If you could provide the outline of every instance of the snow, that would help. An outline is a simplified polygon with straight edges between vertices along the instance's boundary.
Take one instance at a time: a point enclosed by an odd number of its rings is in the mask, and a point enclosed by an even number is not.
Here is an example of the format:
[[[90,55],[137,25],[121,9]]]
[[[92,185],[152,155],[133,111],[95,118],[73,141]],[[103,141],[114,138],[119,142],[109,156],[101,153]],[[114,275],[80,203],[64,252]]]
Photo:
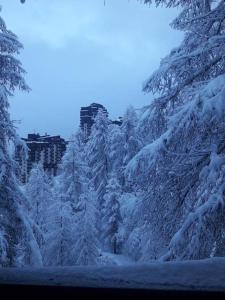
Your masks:
[[[222,118],[224,113],[225,107],[225,103],[224,99],[225,95],[225,86],[224,88],[225,82],[225,75],[222,75],[217,77],[208,84],[200,94],[201,99],[202,97],[203,109],[203,113],[207,115],[208,113],[213,111],[215,115],[216,116],[220,116],[218,117]]]
[[[135,264],[135,263],[132,259],[127,256],[119,254],[115,254],[107,252],[102,252],[102,255],[107,262],[111,262],[111,266],[112,265],[122,266]]]
[[[214,258],[198,261],[168,262],[161,263],[153,262],[146,265],[132,265],[104,267],[77,267],[31,268],[0,268],[0,284],[23,284],[46,285],[60,285],[78,287],[101,287],[155,289],[201,290],[214,291],[225,291],[225,258]]]
[[[22,76],[24,71],[15,56],[22,46],[13,34],[8,31],[0,17],[0,39],[3,44],[0,50],[4,74],[0,74],[0,148],[0,266],[35,267],[35,269],[1,269],[3,278],[15,280],[32,280],[37,283],[53,281],[54,284],[147,287],[155,286],[197,288],[211,287],[216,288],[219,282],[224,284],[224,259],[166,263],[161,260],[199,259],[215,256],[225,256],[225,149],[224,145],[225,111],[225,33],[225,1],[219,1],[212,11],[211,1],[183,0],[146,0],[144,2],[182,6],[183,10],[171,26],[185,32],[184,42],[161,61],[159,70],[154,73],[145,84],[144,91],[153,93],[156,97],[149,106],[142,109],[142,114],[137,115],[135,108],[129,107],[124,116],[121,126],[112,125],[104,111],[100,109],[94,120],[91,135],[87,138],[86,134],[80,131],[72,138],[61,164],[59,177],[52,181],[44,175],[44,168],[31,171],[27,187],[20,188],[15,176],[19,169],[9,146],[22,145],[16,133],[8,111],[8,98],[16,87],[29,91]],[[124,255],[139,261],[138,265]],[[37,140],[36,144],[44,144],[44,141]],[[103,251],[124,254],[114,255]],[[150,261],[159,257],[160,262]],[[46,135],[42,138],[58,138]],[[98,111],[98,104],[92,103]],[[46,268],[41,270],[42,262]],[[144,261],[149,265],[141,265]]]

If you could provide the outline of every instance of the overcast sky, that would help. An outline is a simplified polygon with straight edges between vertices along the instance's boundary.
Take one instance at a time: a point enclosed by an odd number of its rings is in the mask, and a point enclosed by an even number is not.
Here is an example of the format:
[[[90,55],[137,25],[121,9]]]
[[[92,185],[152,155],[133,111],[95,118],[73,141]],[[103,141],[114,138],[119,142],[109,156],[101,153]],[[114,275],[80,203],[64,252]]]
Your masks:
[[[177,14],[177,10],[150,7],[134,0],[106,0],[106,6],[102,0],[29,0],[23,5],[17,0],[1,0],[2,8],[2,16],[6,22],[9,29],[16,33],[25,48],[21,53],[20,58],[27,72],[26,79],[32,90],[30,93],[16,93],[11,102],[11,115],[13,120],[23,120],[18,129],[22,136],[35,131],[40,133],[59,134],[67,138],[78,128],[80,107],[88,105],[93,102],[99,102],[108,109],[111,119],[123,114],[126,108],[130,104],[138,108],[150,103],[151,95],[142,93],[142,84],[158,66],[161,58],[168,54],[171,49],[179,44],[182,38],[182,34],[169,28],[169,24]]]

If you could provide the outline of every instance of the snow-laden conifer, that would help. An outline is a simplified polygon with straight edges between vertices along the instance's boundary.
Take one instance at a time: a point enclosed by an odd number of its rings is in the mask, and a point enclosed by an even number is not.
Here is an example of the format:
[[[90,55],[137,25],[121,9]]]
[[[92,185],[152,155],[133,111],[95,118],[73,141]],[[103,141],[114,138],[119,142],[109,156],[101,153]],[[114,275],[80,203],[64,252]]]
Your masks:
[[[25,91],[29,89],[24,80],[23,76],[25,72],[16,56],[22,48],[21,44],[13,33],[8,30],[2,18],[0,18],[0,59],[1,63],[0,76],[0,160],[0,266],[30,265],[37,265],[40,261],[40,253],[32,229],[32,225],[29,220],[27,211],[28,203],[19,186],[15,175],[16,169],[16,164],[9,152],[9,143],[16,145],[22,144],[16,133],[13,123],[10,118],[9,111],[9,97],[13,95],[14,90],[18,88]]]
[[[49,219],[48,212],[49,207],[52,205],[54,200],[50,184],[50,178],[44,170],[42,163],[39,163],[34,165],[30,173],[28,182],[25,187],[25,192],[28,199],[30,203],[29,215],[34,225],[34,232],[41,251],[42,252],[44,246],[45,240],[44,241],[45,235],[48,229],[48,223]]]
[[[210,160],[212,145],[216,145],[218,156],[223,155],[224,150],[224,107],[223,102],[224,92],[223,88],[224,76],[224,19],[225,5],[224,1],[193,1],[155,1],[159,4],[180,5],[183,10],[172,24],[174,28],[185,31],[184,41],[162,61],[160,67],[146,82],[144,86],[145,91],[156,93],[161,96],[152,102],[148,114],[150,122],[145,122],[149,128],[153,128],[148,137],[150,143],[145,146],[129,163],[126,171],[127,179],[140,186],[145,192],[145,196],[139,208],[142,215],[147,214],[150,243],[143,256],[148,255],[148,259],[154,257],[155,248],[157,244],[157,258],[166,253],[165,257],[169,259],[178,258],[203,258],[209,256],[221,231],[221,226],[216,221],[217,216],[223,213],[223,206],[217,205],[212,208],[209,204],[204,205],[206,212],[201,216],[199,188],[202,184],[200,175],[203,169],[210,165]],[[160,116],[160,120],[165,120],[158,132],[154,128],[155,116]],[[211,236],[208,243],[204,238],[209,230]],[[200,222],[199,218],[208,218],[203,215],[209,216],[208,222]],[[214,228],[210,227],[212,223],[217,224]],[[192,213],[198,218],[190,218]],[[139,226],[143,226],[144,222],[140,221]],[[169,243],[169,253],[166,252]],[[210,192],[206,198],[210,198]],[[193,223],[189,223],[191,219]]]
[[[96,193],[90,188],[85,191],[80,197],[79,202],[76,208],[76,218],[77,220],[75,236],[75,242],[71,249],[74,257],[75,264],[85,266],[90,265],[94,265],[98,263],[100,252],[99,246],[99,241],[98,239],[99,235],[97,227],[97,223],[99,215],[97,208],[97,200]]]
[[[138,119],[137,114],[135,110],[131,105],[126,111],[123,117],[123,121],[121,126],[121,130],[123,135],[124,141],[124,147],[125,153],[123,163],[124,165],[128,165],[127,164],[139,150],[141,148],[141,144],[139,139],[137,135],[137,123]]]
[[[47,211],[48,216],[48,220],[46,224],[47,229],[44,236],[43,257],[43,261],[45,266],[69,266],[75,264],[74,257],[73,253],[71,249],[75,242],[75,235],[76,229],[75,225],[74,210],[70,201],[64,201],[63,197],[55,195],[53,203],[49,207]]]
[[[119,228],[121,225],[122,220],[120,212],[120,204],[119,200],[121,193],[121,188],[116,178],[117,177],[112,176],[112,177],[109,181],[106,187],[106,193],[104,196],[104,200],[103,219],[103,224],[104,224],[102,228],[103,230],[104,241],[106,246],[109,251],[115,254],[119,253],[120,252],[121,242],[119,234]]]
[[[109,165],[109,170],[110,174],[114,174],[115,175],[120,185],[124,183],[124,178],[123,174],[124,170],[124,165],[123,165],[125,154],[125,143],[124,136],[121,129],[121,126],[116,125],[112,123],[109,127],[108,138],[108,145]]]
[[[85,154],[88,161],[88,165],[90,169],[90,177],[91,183],[93,187],[97,194],[99,209],[102,209],[103,197],[106,191],[106,187],[108,179],[109,173],[109,165],[108,142],[108,131],[109,121],[107,115],[100,109],[96,115],[94,124],[92,128],[91,134],[88,141]]]
[[[60,174],[57,179],[57,190],[61,195],[64,199],[64,201],[69,201],[75,205],[76,205],[82,192],[83,192],[83,187],[87,171],[86,158],[84,154],[84,140],[81,131],[78,131],[71,139],[67,147],[67,149],[62,161],[60,168]]]

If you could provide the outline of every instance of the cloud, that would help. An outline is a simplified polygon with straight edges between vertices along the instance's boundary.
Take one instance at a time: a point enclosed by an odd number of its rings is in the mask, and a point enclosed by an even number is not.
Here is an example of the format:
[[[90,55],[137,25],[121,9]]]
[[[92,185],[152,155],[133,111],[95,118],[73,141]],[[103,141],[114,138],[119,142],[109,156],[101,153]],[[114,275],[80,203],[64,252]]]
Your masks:
[[[132,54],[132,49],[138,44],[151,39],[159,40],[161,37],[160,33],[162,27],[167,26],[167,31],[169,21],[171,21],[171,13],[168,14],[168,10],[164,9],[149,8],[134,0],[130,2],[127,0],[108,0],[104,6],[104,0],[52,0],[48,1],[44,0],[28,0],[24,6],[18,2],[6,0],[2,0],[3,10],[3,15],[17,33],[22,40],[31,43],[43,43],[52,48],[61,48],[66,47],[73,39],[86,39],[98,44],[102,47],[111,48],[117,47],[117,49]],[[148,23],[146,27],[144,26],[145,22],[140,22],[141,14]],[[134,21],[131,22],[131,16]]]
[[[96,20],[96,15],[94,10],[85,10],[85,6],[81,4],[86,1],[82,1],[64,0],[66,1],[56,0],[47,1],[45,0],[28,0],[26,4],[22,6],[18,3],[16,4],[6,0],[2,0],[3,12],[4,18],[11,20],[10,23],[21,39],[33,43],[44,43],[49,46],[55,48],[60,48],[65,47],[67,42],[72,39],[82,36],[87,30]]]
[[[19,132],[23,135],[33,130],[55,134],[62,134],[68,137],[79,124],[79,114],[80,106],[87,105],[94,101],[98,101],[107,107],[111,116],[115,117],[122,114],[129,104],[139,107],[148,103],[152,95],[144,95],[141,90],[142,83],[158,66],[161,58],[168,54],[171,48],[179,44],[182,34],[171,29],[168,25],[177,14],[176,10],[149,7],[136,0],[107,0],[104,7],[104,0],[29,0],[23,5],[14,0],[1,0],[3,8],[2,15],[8,27],[19,36],[25,48],[20,57],[24,67],[28,72],[27,79],[32,89],[32,93],[26,94],[17,93],[11,101],[11,111],[13,119],[22,119]]]

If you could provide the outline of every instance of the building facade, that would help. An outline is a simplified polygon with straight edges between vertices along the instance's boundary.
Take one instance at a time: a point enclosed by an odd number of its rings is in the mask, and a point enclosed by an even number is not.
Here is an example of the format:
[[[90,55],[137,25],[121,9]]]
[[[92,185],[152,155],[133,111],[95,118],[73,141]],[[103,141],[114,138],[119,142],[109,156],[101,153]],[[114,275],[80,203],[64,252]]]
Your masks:
[[[81,107],[80,114],[80,126],[84,133],[85,140],[87,140],[91,132],[91,129],[94,123],[94,119],[100,109],[108,116],[108,112],[106,108],[102,105],[97,103],[92,103],[92,104],[86,107]],[[109,120],[110,123],[113,124],[120,126],[122,125],[122,117],[118,117],[118,119],[114,120]]]
[[[28,180],[30,172],[34,164],[41,162],[43,165],[45,171],[50,175],[56,176],[57,174],[59,164],[66,150],[67,143],[64,139],[59,136],[54,136],[46,135],[42,136],[38,134],[28,134],[28,137],[23,139],[26,144],[28,148],[28,157],[26,158],[22,154],[22,150],[21,146],[16,147],[15,159],[19,164],[20,168],[18,176],[23,183],[26,183]]]
[[[118,117],[116,120],[112,120],[111,123],[116,125],[121,126],[123,122],[123,118],[122,117]]]
[[[91,128],[94,123],[94,119],[100,109],[108,116],[108,114],[107,110],[103,105],[96,103],[92,103],[92,104],[86,107],[81,107],[80,114],[80,126],[84,133],[85,138],[86,140],[89,136],[91,132]]]

